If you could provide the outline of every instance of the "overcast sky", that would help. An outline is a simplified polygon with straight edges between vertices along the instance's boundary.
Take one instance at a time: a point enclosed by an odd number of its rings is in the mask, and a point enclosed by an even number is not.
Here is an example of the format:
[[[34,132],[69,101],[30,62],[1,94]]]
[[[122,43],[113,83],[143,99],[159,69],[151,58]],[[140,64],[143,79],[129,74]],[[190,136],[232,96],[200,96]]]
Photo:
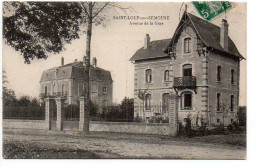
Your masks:
[[[94,26],[93,31],[91,51],[91,56],[97,58],[97,66],[105,69],[111,71],[114,82],[113,89],[113,100],[116,102],[120,102],[125,96],[129,97],[133,97],[134,78],[134,66],[129,60],[136,50],[143,46],[143,40],[146,33],[150,34],[151,40],[155,40],[171,38],[179,22],[179,13],[182,3],[139,3],[124,3],[123,6],[130,6],[134,8],[136,12],[129,13],[130,16],[169,16],[170,20],[164,21],[162,26],[156,25],[151,26],[139,25],[130,25],[130,20],[114,20],[113,17],[118,15],[118,13],[113,11],[108,14],[109,21],[105,27],[99,26],[98,27]],[[29,65],[24,63],[22,56],[11,47],[3,44],[3,67],[7,74],[9,85],[15,92],[17,96],[26,95],[38,97],[40,92],[40,85],[39,83],[42,71],[59,65],[61,62],[60,60],[63,55],[65,60],[65,64],[74,61],[75,59],[82,60],[82,57],[85,53],[85,35],[82,35],[80,39],[74,40],[71,44],[67,44],[64,51],[59,54],[55,55],[50,54],[47,60],[33,60]],[[229,35],[236,45],[241,54],[246,58],[246,8],[245,3],[236,3],[230,11],[226,14],[226,18],[229,24]],[[241,61],[240,96],[240,105],[246,105],[246,61]],[[212,21],[215,25],[220,25],[221,21],[225,16],[224,14]],[[188,3],[188,11],[198,16],[197,12],[193,7],[191,3]],[[124,15],[124,13],[119,13],[120,15]]]

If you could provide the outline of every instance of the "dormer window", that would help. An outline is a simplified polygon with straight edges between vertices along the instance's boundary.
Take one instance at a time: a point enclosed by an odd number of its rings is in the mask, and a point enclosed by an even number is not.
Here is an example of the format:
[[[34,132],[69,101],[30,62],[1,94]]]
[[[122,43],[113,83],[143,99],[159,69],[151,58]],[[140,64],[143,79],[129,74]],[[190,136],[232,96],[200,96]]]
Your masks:
[[[185,38],[184,41],[184,53],[191,53],[191,38]]]

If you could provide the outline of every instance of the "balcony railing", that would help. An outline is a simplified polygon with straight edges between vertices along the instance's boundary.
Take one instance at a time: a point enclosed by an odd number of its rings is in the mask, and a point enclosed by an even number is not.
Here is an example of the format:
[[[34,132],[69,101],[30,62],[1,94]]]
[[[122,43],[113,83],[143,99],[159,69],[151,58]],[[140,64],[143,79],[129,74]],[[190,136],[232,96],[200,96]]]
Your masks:
[[[186,76],[182,77],[175,77],[174,80],[174,85],[172,86],[179,88],[192,88],[196,87],[196,77],[194,76]]]
[[[63,97],[68,95],[67,92],[55,92],[51,93],[46,93],[48,94],[44,93],[40,93],[40,98],[53,97]]]

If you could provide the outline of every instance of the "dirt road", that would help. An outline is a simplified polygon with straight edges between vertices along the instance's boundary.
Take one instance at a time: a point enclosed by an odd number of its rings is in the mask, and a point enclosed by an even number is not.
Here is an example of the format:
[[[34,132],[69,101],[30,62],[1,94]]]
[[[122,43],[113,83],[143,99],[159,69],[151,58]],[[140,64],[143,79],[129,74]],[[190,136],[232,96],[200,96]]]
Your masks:
[[[139,137],[142,135],[124,135],[124,137],[119,134],[104,134],[102,135],[93,133],[89,135],[71,135],[63,134],[55,135],[55,133],[46,134],[42,133],[38,134],[26,133],[13,133],[9,131],[4,132],[3,139],[5,145],[20,144],[31,154],[36,148],[36,158],[52,158],[51,156],[39,157],[44,154],[37,154],[37,149],[42,151],[44,150],[48,152],[49,149],[66,150],[74,150],[74,153],[78,151],[92,153],[86,155],[85,158],[132,158],[149,159],[153,158],[158,159],[246,159],[246,149],[243,147],[211,144],[205,143],[191,143],[179,141],[173,141],[167,138],[163,139],[155,136],[151,136]],[[67,157],[70,157],[69,152]]]

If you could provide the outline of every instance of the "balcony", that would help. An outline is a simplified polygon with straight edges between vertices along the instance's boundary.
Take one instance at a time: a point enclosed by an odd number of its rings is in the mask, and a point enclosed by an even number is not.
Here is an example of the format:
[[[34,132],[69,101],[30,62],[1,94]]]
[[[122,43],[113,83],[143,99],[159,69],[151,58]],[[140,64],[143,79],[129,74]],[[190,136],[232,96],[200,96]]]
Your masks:
[[[182,77],[176,77],[174,78],[174,82],[173,87],[179,89],[186,89],[184,88],[192,89],[196,88],[196,77],[194,76],[186,76]]]
[[[66,97],[67,96],[67,92],[62,92],[64,93],[60,92],[52,92],[54,93],[50,93],[44,94],[46,93],[40,93],[40,98],[53,97]]]

